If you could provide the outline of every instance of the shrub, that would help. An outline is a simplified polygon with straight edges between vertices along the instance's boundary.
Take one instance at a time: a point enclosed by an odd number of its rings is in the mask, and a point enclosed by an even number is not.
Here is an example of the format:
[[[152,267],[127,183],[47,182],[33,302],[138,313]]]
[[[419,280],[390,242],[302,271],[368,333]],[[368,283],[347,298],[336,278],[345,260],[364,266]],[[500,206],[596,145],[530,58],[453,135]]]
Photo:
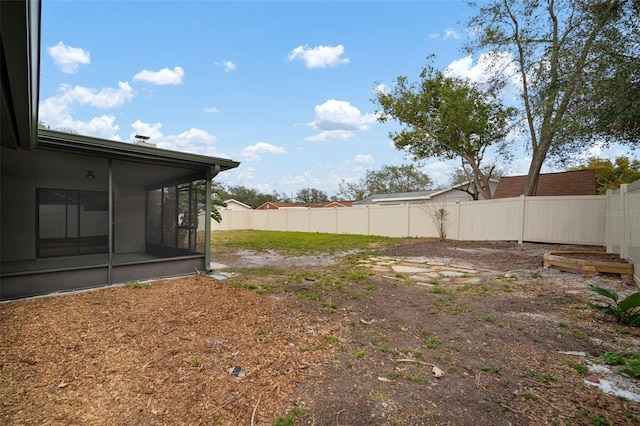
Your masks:
[[[598,304],[590,302],[587,303],[590,307],[597,310],[605,316],[613,316],[620,324],[640,326],[640,292],[633,293],[621,301],[619,296],[615,291],[608,289],[589,285],[590,289],[600,295],[610,299],[603,304]]]

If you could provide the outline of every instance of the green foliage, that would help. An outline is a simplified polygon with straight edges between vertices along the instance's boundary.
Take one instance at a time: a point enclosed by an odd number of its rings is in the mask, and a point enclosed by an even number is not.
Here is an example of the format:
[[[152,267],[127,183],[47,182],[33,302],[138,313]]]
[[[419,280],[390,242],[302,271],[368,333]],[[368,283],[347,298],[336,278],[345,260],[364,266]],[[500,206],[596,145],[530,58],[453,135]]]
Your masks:
[[[510,127],[510,119],[515,113],[514,108],[507,108],[489,91],[484,90],[467,80],[450,77],[428,65],[420,74],[420,82],[410,83],[405,76],[398,77],[391,91],[377,90],[373,101],[380,106],[379,121],[384,122],[394,119],[405,126],[402,130],[389,134],[396,148],[407,151],[416,159],[435,157],[446,159],[460,158],[463,164],[471,169],[479,192],[487,199],[492,198],[487,176],[483,171],[483,157],[488,148],[498,144],[502,144],[500,151],[506,152],[504,142]]]
[[[195,355],[192,359],[192,363],[191,361],[192,366],[196,368],[200,367],[202,363],[201,364],[201,359],[199,355]]]
[[[357,359],[362,359],[366,357],[366,351],[362,349],[359,349],[355,351],[354,354]]]
[[[623,300],[619,300],[620,296],[615,291],[608,289],[590,285],[589,288],[596,293],[609,299],[605,304],[598,304],[591,302],[587,303],[590,307],[597,310],[605,316],[611,316],[620,323],[625,325],[640,326],[640,292],[633,293]]]
[[[594,157],[589,158],[585,163],[570,168],[570,170],[596,170],[597,190],[597,194],[605,194],[608,189],[617,189],[621,184],[633,182],[640,179],[640,161],[636,159],[630,159],[624,156],[616,157],[613,162],[609,159],[602,159]]]
[[[618,352],[608,352],[600,356],[605,364],[615,366],[620,366],[618,370],[619,372],[635,378],[640,378],[640,353],[626,352],[622,353]]]
[[[432,181],[430,177],[420,170],[413,164],[407,164],[398,166],[384,165],[378,170],[367,170],[365,177],[355,182],[342,181],[339,186],[338,196],[350,200],[361,200],[369,196],[376,194],[382,194],[425,191],[431,187]]]
[[[531,373],[535,380],[536,380],[543,383],[551,382],[555,382],[556,378],[553,374],[549,373],[540,373],[535,370],[531,370]]]
[[[297,407],[292,410],[290,414],[285,416],[279,417],[274,421],[273,426],[294,426],[299,418],[304,415],[305,411],[304,408]]]
[[[566,364],[576,370],[576,371],[580,377],[584,377],[588,372],[588,368],[583,364],[585,363],[578,363],[570,359],[568,359],[567,361],[566,359]]]
[[[466,26],[476,35],[466,47],[466,52],[477,57],[488,52],[493,52],[485,62],[491,83],[500,88],[506,85],[518,88],[532,158],[524,195],[535,195],[540,170],[548,155],[563,161],[590,146],[591,142],[609,136],[608,141],[627,142],[632,146],[638,146],[640,130],[640,106],[637,95],[640,70],[637,65],[638,32],[637,28],[638,0],[603,1],[599,2],[563,0],[544,2],[536,0],[509,1],[491,0],[471,3],[478,9]]]
[[[590,419],[593,426],[615,426],[615,424],[611,421],[607,419],[596,414],[591,414],[588,410],[584,409],[581,411],[581,415]]]
[[[248,249],[260,252],[274,250],[289,255],[317,255],[317,253],[331,253],[369,249],[372,245],[379,246],[389,245],[398,240],[386,237],[361,235],[339,234],[296,232],[264,231],[216,231],[212,237],[212,249],[219,247],[224,247],[232,249]]]
[[[275,191],[271,194],[262,193],[255,189],[242,186],[229,186],[219,185],[217,189],[217,193],[221,199],[225,200],[230,199],[234,199],[250,206],[254,209],[267,202],[289,202],[292,200],[284,194],[279,194]]]
[[[328,202],[329,200],[328,196],[324,191],[312,188],[303,188],[297,192],[295,197],[295,201],[301,203],[313,203]]]

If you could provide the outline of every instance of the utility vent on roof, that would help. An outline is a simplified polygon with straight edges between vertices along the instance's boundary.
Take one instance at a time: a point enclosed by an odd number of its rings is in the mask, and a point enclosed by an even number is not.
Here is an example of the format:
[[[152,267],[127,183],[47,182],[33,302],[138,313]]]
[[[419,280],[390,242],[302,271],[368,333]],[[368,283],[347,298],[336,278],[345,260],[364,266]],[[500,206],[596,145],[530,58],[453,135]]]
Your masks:
[[[148,142],[148,141],[150,137],[148,136],[139,135],[135,135],[135,144],[141,146],[151,147],[155,147],[157,146],[153,143]]]

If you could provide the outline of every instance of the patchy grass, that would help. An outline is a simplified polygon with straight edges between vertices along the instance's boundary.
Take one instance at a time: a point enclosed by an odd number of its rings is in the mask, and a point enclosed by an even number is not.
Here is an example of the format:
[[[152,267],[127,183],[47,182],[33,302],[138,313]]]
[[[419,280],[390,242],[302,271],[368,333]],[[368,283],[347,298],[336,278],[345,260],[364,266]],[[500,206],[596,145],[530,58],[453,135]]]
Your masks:
[[[313,255],[320,252],[327,253],[333,253],[374,248],[383,248],[401,240],[386,237],[342,234],[314,233],[267,231],[215,231],[212,238],[212,251],[217,247],[233,249],[247,249],[262,252],[269,250],[274,250],[286,255]]]

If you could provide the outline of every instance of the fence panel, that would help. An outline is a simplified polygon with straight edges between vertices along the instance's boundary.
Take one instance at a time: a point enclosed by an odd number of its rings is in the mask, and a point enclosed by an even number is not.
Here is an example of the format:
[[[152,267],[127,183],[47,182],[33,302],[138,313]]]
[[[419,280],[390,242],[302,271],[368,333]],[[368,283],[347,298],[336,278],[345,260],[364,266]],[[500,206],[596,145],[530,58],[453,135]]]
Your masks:
[[[540,197],[526,197],[523,227],[523,241],[572,244],[600,245],[604,244],[606,197],[600,196]]]
[[[313,209],[310,209],[310,232],[331,233],[336,233],[336,213],[335,208],[325,208],[323,209],[317,208]]]
[[[605,215],[605,245],[608,253],[621,253],[620,240],[623,222],[623,218],[617,213],[623,210],[622,207],[623,197],[620,189],[616,190],[608,190],[607,193]]]
[[[624,248],[621,253],[624,258],[634,263],[634,279],[636,283],[640,285],[640,179],[628,185],[624,198],[624,203],[622,212],[622,216],[624,220],[623,232],[624,240]]]
[[[354,206],[347,208],[336,208],[337,220],[336,232],[342,234],[350,234],[369,235],[369,208],[366,206]]]
[[[491,200],[486,200],[463,202],[460,203],[459,233],[458,240],[502,240],[507,241],[512,240],[519,241],[521,237],[522,227],[522,197]]]
[[[303,209],[286,209],[288,213],[286,228],[287,231],[296,232],[308,232],[310,229],[310,209],[305,208]]]
[[[408,232],[409,208],[405,205],[395,205],[391,206],[369,206],[369,231],[370,235],[394,237],[406,237]]]

